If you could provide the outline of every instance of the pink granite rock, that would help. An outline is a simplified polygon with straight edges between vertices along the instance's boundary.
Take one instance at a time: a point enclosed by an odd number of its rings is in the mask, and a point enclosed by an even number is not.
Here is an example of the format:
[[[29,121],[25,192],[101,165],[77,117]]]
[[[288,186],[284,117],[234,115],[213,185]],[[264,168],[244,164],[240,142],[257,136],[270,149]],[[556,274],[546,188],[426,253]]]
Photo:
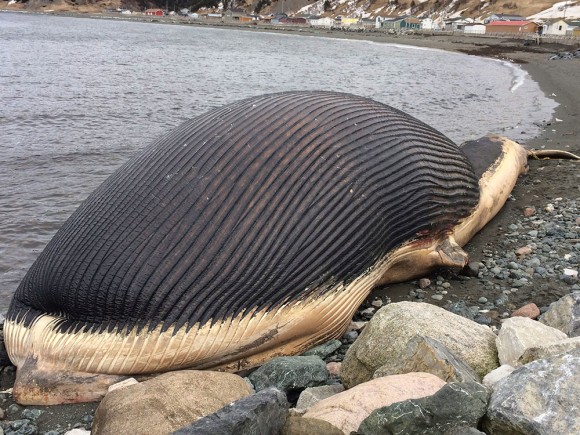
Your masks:
[[[341,363],[339,362],[330,362],[326,364],[326,366],[330,377],[338,377],[340,373]]]
[[[515,252],[517,256],[521,256],[528,255],[532,253],[532,248],[529,246],[525,246],[517,249]]]
[[[381,377],[358,385],[348,390],[323,400],[308,408],[303,417],[308,418],[314,418],[327,421],[347,434],[358,429],[361,422],[374,410],[400,401],[431,396],[446,384],[443,380],[434,375],[426,373],[409,373],[405,374]]]
[[[511,317],[526,317],[531,319],[535,319],[540,315],[540,311],[536,304],[534,303],[529,303],[514,311],[511,315]]]
[[[528,217],[533,216],[536,212],[536,211],[535,207],[531,206],[530,206],[523,208],[523,213],[524,217]]]

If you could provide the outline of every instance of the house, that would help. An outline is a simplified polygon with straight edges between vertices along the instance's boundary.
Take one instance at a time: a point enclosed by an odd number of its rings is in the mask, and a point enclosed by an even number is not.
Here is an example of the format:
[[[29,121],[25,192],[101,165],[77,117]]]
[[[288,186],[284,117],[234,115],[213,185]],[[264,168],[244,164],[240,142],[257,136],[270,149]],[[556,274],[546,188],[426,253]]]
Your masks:
[[[489,17],[484,20],[484,24],[488,24],[489,22],[498,21],[525,21],[525,17],[519,16],[521,15],[501,14],[491,14]]]
[[[486,33],[504,33],[523,34],[525,33],[530,34],[537,33],[539,29],[539,25],[537,23],[529,21],[494,21],[485,25],[486,27]]]
[[[561,19],[555,19],[553,20],[549,20],[544,23],[542,30],[542,35],[557,35],[562,36],[574,33],[573,32],[573,28],[578,27],[579,23]]]
[[[464,33],[467,34],[485,34],[486,32],[486,26],[482,23],[469,23],[464,25]]]
[[[148,9],[144,11],[144,15],[151,16],[164,16],[164,14],[163,10],[159,9]]]
[[[470,18],[457,17],[457,18],[448,19],[444,21],[445,27],[445,31],[454,32],[463,32],[466,24],[470,24],[474,22],[474,20]]]
[[[385,19],[381,24],[382,29],[393,29],[397,31],[406,30],[417,30],[421,29],[421,21],[417,18],[413,16],[403,16],[390,19]]]
[[[333,18],[329,17],[324,17],[314,20],[310,20],[310,25],[313,27],[330,28],[334,26],[335,25],[335,21]]]
[[[367,29],[372,29],[376,28],[376,21],[375,19],[367,18],[362,18],[361,17],[359,25],[360,24],[362,28]]]
[[[342,16],[340,25],[343,27],[348,27],[353,26],[359,24],[359,18],[353,18],[343,17]]]
[[[425,18],[421,20],[421,29],[424,30],[434,30],[438,31],[441,30],[441,25],[440,27],[439,21],[436,21],[431,18]]]

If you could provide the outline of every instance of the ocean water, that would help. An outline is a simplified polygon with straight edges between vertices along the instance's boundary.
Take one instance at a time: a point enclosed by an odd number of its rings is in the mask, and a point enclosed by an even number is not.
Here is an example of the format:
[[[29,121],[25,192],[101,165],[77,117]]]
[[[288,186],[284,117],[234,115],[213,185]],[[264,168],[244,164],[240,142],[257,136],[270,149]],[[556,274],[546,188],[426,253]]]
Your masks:
[[[159,24],[7,13],[0,13],[0,313],[4,312],[20,280],[48,241],[83,199],[128,158],[183,121],[213,108],[248,96],[279,91],[316,89],[342,91],[366,96],[401,109],[440,130],[458,143],[490,133],[498,133],[523,142],[539,133],[539,125],[550,118],[557,103],[545,97],[537,85],[519,67],[503,62],[447,52],[360,41]]]

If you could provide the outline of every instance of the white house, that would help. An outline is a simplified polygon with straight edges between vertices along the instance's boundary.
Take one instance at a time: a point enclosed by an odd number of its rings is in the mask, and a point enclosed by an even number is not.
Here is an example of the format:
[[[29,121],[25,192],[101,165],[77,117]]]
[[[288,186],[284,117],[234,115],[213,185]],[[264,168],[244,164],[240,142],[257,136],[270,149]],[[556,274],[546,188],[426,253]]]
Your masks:
[[[335,20],[333,18],[329,17],[324,17],[314,20],[310,20],[310,25],[313,27],[331,28],[335,24]]]
[[[430,18],[425,18],[421,20],[421,29],[424,30],[434,30],[438,31],[442,29],[438,22]]]
[[[568,22],[561,19],[556,19],[554,20],[550,20],[543,24],[543,30],[542,34],[547,35],[559,35],[564,36],[571,27]]]
[[[482,23],[468,23],[464,25],[464,33],[467,34],[485,34],[486,30],[486,26]]]

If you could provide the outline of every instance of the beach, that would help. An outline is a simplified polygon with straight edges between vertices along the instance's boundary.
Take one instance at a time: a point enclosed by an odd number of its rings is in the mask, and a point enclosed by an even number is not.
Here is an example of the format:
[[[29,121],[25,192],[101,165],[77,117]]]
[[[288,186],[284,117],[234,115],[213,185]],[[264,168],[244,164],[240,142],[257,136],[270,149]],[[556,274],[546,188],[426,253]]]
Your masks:
[[[554,53],[575,50],[580,44],[570,45],[544,42],[539,45],[524,45],[522,40],[511,40],[445,35],[409,35],[401,36],[375,32],[361,33],[290,28],[282,30],[257,26],[235,26],[235,28],[254,32],[265,31],[299,32],[304,35],[349,39],[363,39],[381,43],[390,43],[465,53],[471,55],[490,57],[519,64],[540,86],[543,92],[559,104],[552,119],[542,126],[542,133],[522,145],[529,149],[554,149],[580,154],[580,58],[549,60]],[[515,188],[510,199],[499,213],[465,248],[472,262],[486,264],[495,260],[503,272],[504,267],[500,260],[522,247],[533,244],[538,251],[544,242],[538,235],[532,238],[528,229],[542,226],[546,223],[580,218],[579,214],[571,216],[560,213],[567,209],[577,211],[569,204],[580,204],[580,167],[578,163],[555,160],[530,160],[528,173],[522,176]],[[427,277],[434,284],[423,295],[424,301],[444,307],[451,301],[462,301],[479,306],[492,325],[496,325],[503,316],[530,302],[545,307],[571,291],[576,282],[562,280],[559,273],[540,275],[532,273],[528,282],[513,291],[511,278],[503,278],[499,272],[469,279],[454,272],[438,271]],[[31,407],[45,412],[36,422],[40,433],[57,428],[71,428],[76,425],[90,427],[90,417],[98,404],[82,404],[47,407]],[[370,296],[363,308],[372,306],[372,302],[379,298],[385,303],[416,299],[417,282],[394,285],[379,289]],[[23,408],[8,410],[13,403],[7,394],[1,394],[1,407],[10,418],[20,413]],[[1,379],[1,390],[7,390],[13,380],[13,369],[3,369]],[[549,249],[545,256],[553,265],[569,252],[560,252],[555,248],[556,255],[551,256]],[[503,294],[508,294],[507,301],[502,305],[496,304],[491,307],[480,299],[494,301]],[[527,207],[536,209],[535,216],[524,216],[523,211]],[[574,237],[568,237],[570,246],[580,246]],[[580,224],[576,219],[569,228],[578,228]],[[556,211],[549,212],[549,205],[555,205]],[[509,229],[514,226],[520,226],[526,230]],[[431,297],[435,295],[444,295],[441,299]],[[579,269],[577,261],[574,269]]]

